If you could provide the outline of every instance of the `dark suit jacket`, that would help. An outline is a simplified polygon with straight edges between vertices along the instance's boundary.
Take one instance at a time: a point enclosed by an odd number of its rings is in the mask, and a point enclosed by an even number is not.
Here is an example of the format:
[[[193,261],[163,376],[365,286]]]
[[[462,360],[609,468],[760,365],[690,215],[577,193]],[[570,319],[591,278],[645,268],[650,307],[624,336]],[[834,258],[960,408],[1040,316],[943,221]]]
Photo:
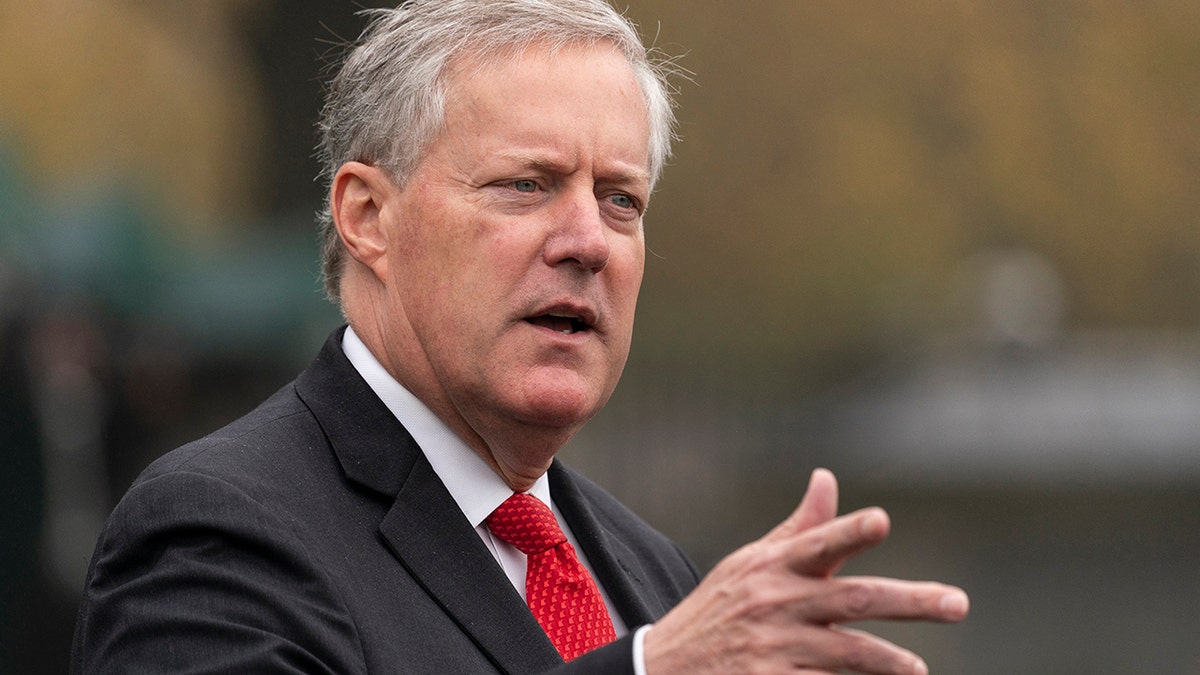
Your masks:
[[[164,455],[138,478],[110,517],[95,548],[76,628],[71,666],[74,673],[440,673],[632,673],[630,636],[565,665],[405,429],[368,387],[341,352],[339,330],[331,337],[313,364],[298,378],[246,416],[214,434]],[[632,628],[656,620],[695,586],[698,574],[680,550],[601,489],[556,461],[550,471],[551,493],[625,623]]]

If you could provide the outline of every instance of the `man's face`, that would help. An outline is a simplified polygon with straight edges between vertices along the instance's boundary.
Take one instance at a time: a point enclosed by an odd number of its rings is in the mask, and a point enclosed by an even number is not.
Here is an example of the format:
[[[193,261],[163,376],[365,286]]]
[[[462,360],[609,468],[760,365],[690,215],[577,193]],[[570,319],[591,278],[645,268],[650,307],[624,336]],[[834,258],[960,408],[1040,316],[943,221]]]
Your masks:
[[[627,358],[644,259],[642,213],[649,198],[647,114],[643,96],[625,59],[603,42],[593,47],[571,46],[552,54],[536,45],[517,57],[459,63],[448,83],[444,127],[404,187],[389,197],[385,334],[389,370],[444,418],[457,416],[485,440],[496,423],[576,430],[608,400]]]

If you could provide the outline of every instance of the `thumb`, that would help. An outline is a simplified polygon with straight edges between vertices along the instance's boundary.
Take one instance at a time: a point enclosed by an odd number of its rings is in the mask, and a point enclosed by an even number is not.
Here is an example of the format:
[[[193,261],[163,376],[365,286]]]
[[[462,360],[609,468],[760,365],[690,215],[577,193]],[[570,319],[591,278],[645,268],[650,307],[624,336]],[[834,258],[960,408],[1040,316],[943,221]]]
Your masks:
[[[836,478],[832,472],[822,467],[813,471],[805,494],[796,510],[786,519],[765,536],[768,540],[790,537],[836,518],[838,505],[838,487]]]

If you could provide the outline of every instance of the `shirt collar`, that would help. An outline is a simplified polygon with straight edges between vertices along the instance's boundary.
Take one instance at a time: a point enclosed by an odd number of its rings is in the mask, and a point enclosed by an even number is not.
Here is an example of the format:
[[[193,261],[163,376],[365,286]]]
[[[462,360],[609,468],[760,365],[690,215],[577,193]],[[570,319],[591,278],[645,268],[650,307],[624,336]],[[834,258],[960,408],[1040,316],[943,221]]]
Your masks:
[[[473,527],[479,527],[490,513],[514,492],[487,463],[422,402],[388,373],[353,330],[348,326],[342,340],[342,348],[350,362],[385,405],[413,437],[436,473]],[[548,476],[543,473],[528,492],[551,505]]]

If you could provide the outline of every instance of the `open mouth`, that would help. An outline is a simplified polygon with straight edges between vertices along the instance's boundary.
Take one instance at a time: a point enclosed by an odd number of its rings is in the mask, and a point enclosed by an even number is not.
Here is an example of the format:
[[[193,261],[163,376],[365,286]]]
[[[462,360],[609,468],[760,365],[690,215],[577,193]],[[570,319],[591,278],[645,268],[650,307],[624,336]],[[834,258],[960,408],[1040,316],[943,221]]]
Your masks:
[[[572,334],[585,331],[590,330],[590,326],[585,321],[579,317],[571,315],[548,314],[527,318],[526,321],[534,325],[549,329],[564,334]]]

